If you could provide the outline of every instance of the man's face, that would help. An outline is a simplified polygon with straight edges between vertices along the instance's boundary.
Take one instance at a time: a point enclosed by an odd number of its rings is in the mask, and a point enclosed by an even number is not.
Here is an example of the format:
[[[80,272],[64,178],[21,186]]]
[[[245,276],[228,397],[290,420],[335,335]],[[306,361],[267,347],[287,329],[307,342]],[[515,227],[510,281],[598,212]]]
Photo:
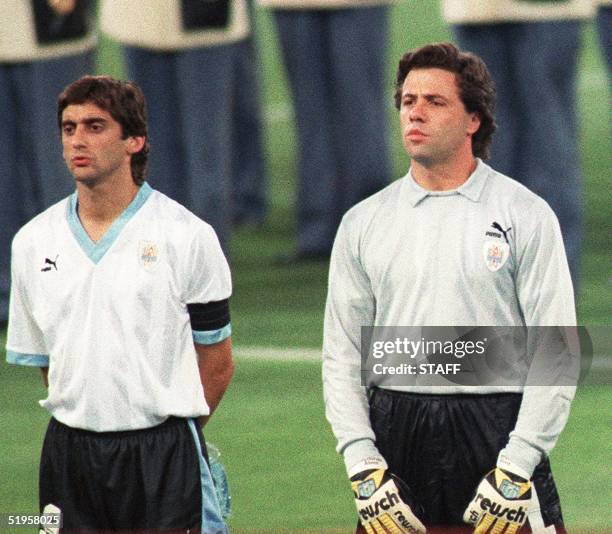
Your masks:
[[[89,183],[97,183],[118,172],[129,172],[134,138],[122,139],[122,130],[120,124],[106,111],[91,103],[68,105],[62,113],[62,133],[63,157],[70,171],[78,182]]]
[[[467,112],[460,97],[455,74],[439,68],[424,68],[410,71],[403,83],[400,111],[400,121],[403,143],[406,151],[413,160],[427,167],[448,162],[459,156],[471,155],[471,135],[477,131],[481,121],[476,114]]]

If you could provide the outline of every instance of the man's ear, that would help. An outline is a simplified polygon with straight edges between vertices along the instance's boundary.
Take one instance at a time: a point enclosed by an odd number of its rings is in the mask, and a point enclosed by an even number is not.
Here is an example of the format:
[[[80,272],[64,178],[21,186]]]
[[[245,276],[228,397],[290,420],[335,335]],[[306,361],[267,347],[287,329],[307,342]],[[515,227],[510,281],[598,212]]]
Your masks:
[[[145,145],[146,139],[144,136],[129,136],[127,139],[127,149],[130,154],[134,154],[140,152]]]
[[[479,114],[477,113],[471,113],[467,131],[468,135],[472,136],[477,132],[480,127],[481,123],[481,119]]]

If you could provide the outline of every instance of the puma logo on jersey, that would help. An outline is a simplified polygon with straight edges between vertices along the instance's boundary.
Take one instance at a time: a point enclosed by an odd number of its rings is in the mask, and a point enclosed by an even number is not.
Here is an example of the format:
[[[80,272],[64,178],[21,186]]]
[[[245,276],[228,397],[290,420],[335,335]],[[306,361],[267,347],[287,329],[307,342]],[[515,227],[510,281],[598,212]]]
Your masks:
[[[508,234],[507,236],[508,232],[513,228],[509,227],[508,229],[504,230],[500,224],[494,221],[491,225],[491,227],[497,230],[503,234],[505,240],[509,245]],[[499,235],[495,236],[498,237],[502,237]],[[491,235],[488,232],[487,235]]]
[[[41,272],[47,272],[53,269],[54,268],[57,272],[57,262],[58,256],[57,254],[54,261],[50,260],[49,258],[45,258],[44,263],[45,266],[41,269]]]
[[[502,509],[502,505],[493,501],[479,493],[475,499],[483,511],[487,511],[492,515],[498,518],[505,518],[509,521],[522,524],[525,520],[526,516],[526,512],[524,508],[519,506],[519,508],[515,509],[508,507]]]
[[[399,503],[400,499],[397,494],[386,490],[385,496],[371,504],[360,509],[359,512],[363,520],[367,521],[368,519],[372,519],[380,515],[381,511],[386,511],[394,505]]]

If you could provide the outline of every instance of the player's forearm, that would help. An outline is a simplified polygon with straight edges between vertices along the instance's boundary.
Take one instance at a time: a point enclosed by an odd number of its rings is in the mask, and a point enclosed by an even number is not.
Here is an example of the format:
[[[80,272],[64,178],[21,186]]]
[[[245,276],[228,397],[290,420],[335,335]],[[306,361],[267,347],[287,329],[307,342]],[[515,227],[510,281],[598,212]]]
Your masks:
[[[525,388],[517,422],[515,429],[511,432],[509,442],[499,455],[525,471],[530,477],[539,461],[553,449],[567,421],[575,388],[568,386],[530,386]]]
[[[198,354],[198,364],[201,382],[203,387],[206,401],[210,411],[209,415],[201,417],[199,420],[201,425],[205,425],[219,404],[232,379],[234,368],[231,352],[231,338],[227,338],[219,343],[212,345],[196,345],[196,349]]]
[[[41,367],[40,369],[42,377],[43,382],[46,388],[47,386],[47,389],[49,385],[48,378],[48,374],[49,368],[47,367]]]
[[[324,349],[323,354],[323,383],[326,417],[330,424],[338,442],[337,450],[343,454],[348,468],[353,464],[376,452],[374,444],[375,438],[369,419],[369,408],[365,388],[361,386],[359,368],[351,367],[347,363],[342,364]],[[364,446],[368,448],[368,452],[363,452]]]
[[[576,346],[577,334],[572,327],[530,327],[528,341],[529,351],[533,353],[524,388],[522,401],[515,427],[506,446],[501,453],[497,466],[503,468],[506,462],[519,467],[530,477],[543,456],[548,455],[555,445],[568,419],[571,403],[574,397],[580,371],[579,350]]]
[[[225,392],[230,383],[233,372],[233,363],[230,369],[226,370],[222,375],[218,375],[215,382],[211,382],[205,381],[204,384],[206,402],[209,407],[210,411],[209,415],[200,417],[199,421],[202,427],[206,424],[220,403]]]

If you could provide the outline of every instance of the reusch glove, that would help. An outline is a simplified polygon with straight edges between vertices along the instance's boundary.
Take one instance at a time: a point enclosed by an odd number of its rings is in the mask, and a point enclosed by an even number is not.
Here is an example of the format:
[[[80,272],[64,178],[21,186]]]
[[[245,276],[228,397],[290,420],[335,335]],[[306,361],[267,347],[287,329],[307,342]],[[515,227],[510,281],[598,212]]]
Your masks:
[[[463,521],[475,526],[474,534],[514,534],[526,523],[529,505],[531,501],[531,481],[505,470],[495,468],[486,475],[477,488],[475,495],[464,513]]]
[[[359,471],[350,478],[360,521],[365,530],[369,534],[424,534],[427,530],[412,510],[422,513],[422,509],[418,506],[406,484],[387,470],[385,465],[384,467]],[[358,470],[360,463],[350,471]]]

